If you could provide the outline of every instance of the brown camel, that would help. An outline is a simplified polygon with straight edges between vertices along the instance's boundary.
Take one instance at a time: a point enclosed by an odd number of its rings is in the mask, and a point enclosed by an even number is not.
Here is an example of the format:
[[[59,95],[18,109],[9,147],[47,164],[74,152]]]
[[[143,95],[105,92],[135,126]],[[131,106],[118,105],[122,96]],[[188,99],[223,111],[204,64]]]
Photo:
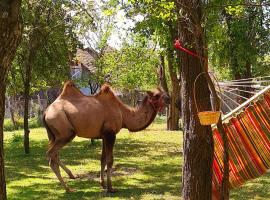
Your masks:
[[[122,103],[115,95],[113,90],[107,85],[103,85],[99,93],[93,96],[84,96],[76,87],[73,82],[69,81],[64,84],[62,93],[59,96],[47,109],[44,114],[44,123],[47,130],[50,143],[47,153],[49,160],[49,165],[56,175],[63,187],[69,192],[73,190],[68,187],[61,176],[59,166],[68,174],[70,178],[74,179],[75,177],[71,171],[59,160],[59,150],[72,140],[76,135],[80,137],[102,139],[103,143],[101,159],[100,183],[103,188],[106,188],[104,177],[105,166],[107,165],[107,192],[115,192],[111,183],[111,171],[113,163],[113,148],[117,134],[121,128],[127,128],[129,131],[134,132],[145,129],[154,119],[157,113],[169,100],[168,96],[161,89],[157,89],[154,91],[148,91],[140,106],[132,108]]]

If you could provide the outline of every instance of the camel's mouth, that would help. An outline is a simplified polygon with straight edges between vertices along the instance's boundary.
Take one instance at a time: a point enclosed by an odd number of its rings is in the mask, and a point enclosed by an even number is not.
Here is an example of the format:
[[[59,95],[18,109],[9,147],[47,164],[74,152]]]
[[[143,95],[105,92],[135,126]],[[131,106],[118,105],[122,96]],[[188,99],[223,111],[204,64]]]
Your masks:
[[[164,102],[165,106],[169,105],[171,101],[171,98],[166,94],[162,97]]]

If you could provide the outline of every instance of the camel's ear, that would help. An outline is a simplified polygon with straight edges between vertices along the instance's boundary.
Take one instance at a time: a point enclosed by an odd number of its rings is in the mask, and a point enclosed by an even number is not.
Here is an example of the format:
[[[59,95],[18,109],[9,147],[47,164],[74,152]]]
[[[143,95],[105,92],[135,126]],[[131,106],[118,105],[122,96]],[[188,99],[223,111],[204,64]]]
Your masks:
[[[145,92],[149,95],[147,96],[153,97],[154,93],[151,91],[147,91]]]
[[[159,92],[164,92],[164,90],[162,86],[158,86],[157,89]]]
[[[101,92],[108,93],[110,90],[110,86],[106,84],[104,84],[101,89],[103,91]]]

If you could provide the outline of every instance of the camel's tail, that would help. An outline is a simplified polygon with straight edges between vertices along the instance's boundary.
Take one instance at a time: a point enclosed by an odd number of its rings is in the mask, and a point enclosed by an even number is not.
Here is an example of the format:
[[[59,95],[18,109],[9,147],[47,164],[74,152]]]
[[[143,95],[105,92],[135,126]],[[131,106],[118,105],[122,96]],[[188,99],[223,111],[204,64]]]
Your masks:
[[[53,132],[47,124],[45,118],[46,114],[44,111],[43,118],[43,123],[45,128],[46,128],[48,136],[50,142],[49,146],[53,141],[54,143],[55,137],[55,136]]]

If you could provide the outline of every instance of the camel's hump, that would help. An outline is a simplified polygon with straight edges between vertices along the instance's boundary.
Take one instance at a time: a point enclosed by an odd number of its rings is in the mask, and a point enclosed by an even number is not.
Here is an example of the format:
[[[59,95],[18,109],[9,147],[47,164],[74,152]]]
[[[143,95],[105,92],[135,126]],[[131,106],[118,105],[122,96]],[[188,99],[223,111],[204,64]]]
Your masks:
[[[101,92],[106,93],[113,91],[112,90],[110,86],[110,84],[109,86],[106,82],[105,84],[103,84],[101,88]]]
[[[63,89],[60,95],[60,97],[77,97],[84,96],[76,86],[74,82],[72,81],[68,81],[64,83]]]

